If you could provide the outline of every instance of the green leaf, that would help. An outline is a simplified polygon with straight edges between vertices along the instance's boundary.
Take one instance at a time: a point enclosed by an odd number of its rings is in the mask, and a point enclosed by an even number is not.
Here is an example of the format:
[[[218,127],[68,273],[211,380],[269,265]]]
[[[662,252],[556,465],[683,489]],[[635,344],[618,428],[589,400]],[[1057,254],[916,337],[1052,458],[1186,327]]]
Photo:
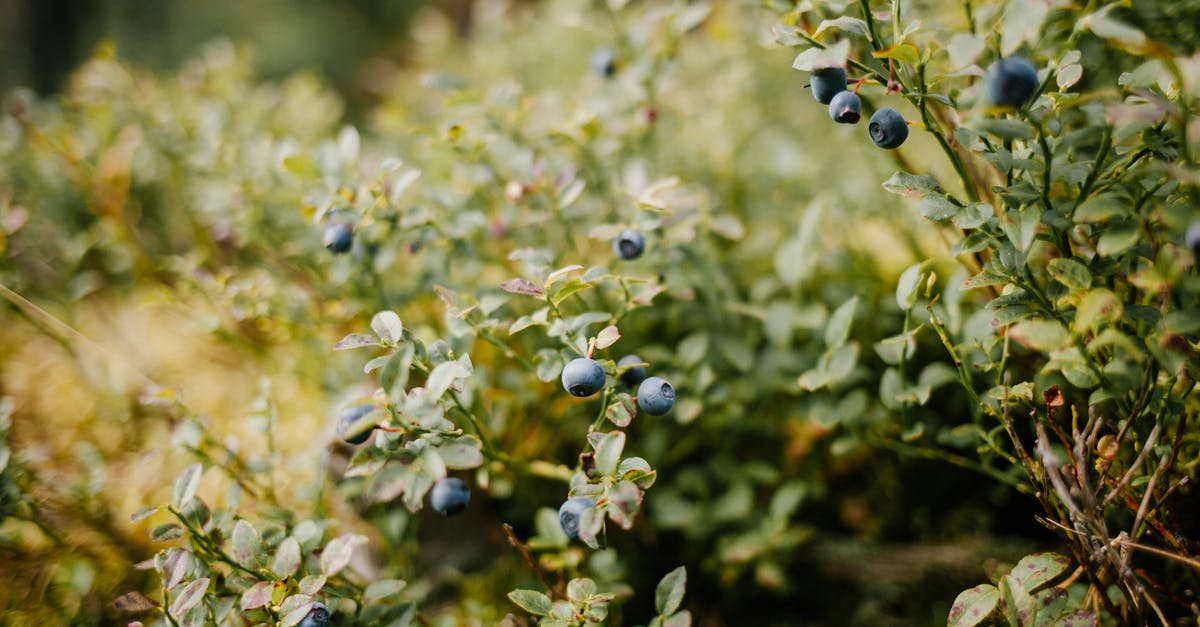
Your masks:
[[[159,607],[158,603],[140,592],[134,591],[122,595],[114,600],[113,604],[117,611],[124,614],[135,614],[145,612]]]
[[[507,292],[541,298],[544,294],[541,288],[535,284],[524,279],[514,278],[501,283],[500,287]]]
[[[592,549],[599,549],[599,544],[596,537],[603,531],[604,525],[604,520],[603,513],[599,507],[588,507],[580,514],[579,539]]]
[[[294,594],[285,599],[280,606],[279,613],[282,617],[280,621],[280,627],[292,627],[300,623],[307,616],[313,605],[314,601],[311,596],[302,594]]]
[[[171,613],[176,616],[181,616],[185,614],[200,603],[206,594],[210,579],[205,577],[188,583],[180,592],[170,607]]]
[[[1049,10],[1049,5],[1039,0],[1009,0],[1005,9],[1001,31],[1001,51],[1003,55],[1011,55],[1019,49],[1025,42],[1037,42],[1041,29]]]
[[[320,173],[315,160],[310,155],[293,155],[283,159],[282,166],[284,170],[302,179],[309,179],[316,178]]]
[[[812,34],[812,38],[820,38],[821,35],[827,32],[836,30],[859,36],[871,42],[869,30],[865,21],[861,19],[845,16],[834,19],[829,19],[823,20]]]
[[[1106,193],[1094,196],[1083,202],[1075,211],[1072,216],[1075,221],[1092,223],[1105,221],[1116,217],[1128,215],[1130,203],[1117,194]]]
[[[1009,336],[1026,346],[1038,351],[1047,352],[1060,348],[1070,342],[1070,337],[1066,329],[1058,322],[1046,320],[1023,320],[1013,325],[1009,331]]]
[[[1101,235],[1096,246],[1096,250],[1100,255],[1110,257],[1119,255],[1139,242],[1142,234],[1136,226],[1125,226],[1110,229]]]
[[[382,600],[395,595],[402,591],[407,585],[405,581],[396,579],[382,579],[374,582],[367,586],[363,594],[363,604],[368,605],[376,603]]]
[[[523,589],[518,589],[510,592],[507,596],[512,602],[530,614],[537,616],[548,616],[552,607],[550,599],[544,594],[538,591]]]
[[[565,186],[558,195],[558,204],[560,209],[566,209],[575,203],[581,196],[586,185],[585,181],[581,179],[575,179]]]
[[[1111,12],[1122,4],[1114,2],[1092,13],[1083,16],[1076,22],[1076,30],[1090,31],[1098,37],[1115,41],[1127,49],[1136,50],[1146,45],[1147,37],[1142,31],[1122,21],[1110,16]]]
[[[792,66],[795,70],[810,71],[817,69],[835,67],[844,67],[848,59],[850,50],[850,40],[842,40],[824,49],[816,47],[809,48],[800,53],[794,60]]]
[[[375,314],[371,322],[371,326],[382,344],[386,346],[392,346],[398,343],[403,337],[403,325],[398,315],[392,311],[382,311]]]
[[[1002,608],[1006,617],[1011,625],[1034,625],[1037,617],[1037,607],[1032,596],[1019,580],[1007,576],[1000,579],[999,586]]]
[[[973,63],[984,50],[986,46],[986,42],[983,38],[967,33],[960,32],[955,34],[945,48],[950,58],[950,69],[956,69],[963,68]]]
[[[691,627],[692,623],[692,618],[690,612],[687,610],[683,610],[668,617],[662,622],[662,627]]]
[[[893,46],[880,49],[874,52],[873,57],[882,59],[885,58],[905,63],[915,67],[920,64],[920,52],[914,45],[906,43],[903,43]]]
[[[824,338],[827,349],[831,350],[841,347],[848,339],[851,325],[858,302],[858,297],[854,296],[845,302],[834,311],[825,329]]]
[[[1163,323],[1168,333],[1184,335],[1193,335],[1200,331],[1200,310],[1192,309],[1179,309],[1168,312],[1163,318]]]
[[[1075,333],[1096,332],[1103,326],[1120,320],[1123,310],[1121,302],[1112,291],[1104,288],[1098,288],[1085,293],[1081,299],[1076,311],[1075,319],[1072,326]]]
[[[574,603],[582,603],[597,592],[597,588],[596,584],[592,579],[584,578],[576,578],[567,583],[567,593],[568,599]]]
[[[908,197],[923,198],[931,194],[941,195],[945,192],[936,179],[929,175],[915,175],[899,170],[883,183],[882,187],[889,192]]]
[[[1005,139],[1018,140],[1025,140],[1032,139],[1035,135],[1034,127],[1023,121],[1015,119],[1009,119],[977,118],[972,122],[972,126],[978,129]]]
[[[910,266],[902,272],[897,282],[895,293],[896,302],[902,311],[912,309],[918,296],[918,289],[923,272],[929,265],[929,261],[922,261]]]
[[[278,578],[285,579],[296,573],[301,563],[300,543],[293,537],[290,536],[282,541],[276,551],[272,565],[271,570]]]
[[[174,504],[177,509],[183,508],[185,504],[194,497],[198,489],[204,467],[199,463],[194,463],[187,468],[179,477],[176,482],[174,488]]]
[[[322,574],[330,578],[342,571],[349,563],[356,547],[367,543],[367,537],[357,534],[344,534],[333,539],[326,545],[321,554],[320,562]]]
[[[1073,290],[1085,289],[1091,286],[1091,277],[1090,273],[1085,265],[1073,259],[1063,258],[1057,258],[1050,261],[1048,265],[1048,271],[1054,278],[1067,287]]]
[[[269,605],[271,602],[276,583],[275,581],[263,581],[255,584],[249,588],[242,594],[239,605],[242,610],[251,610]]]
[[[231,555],[238,564],[247,567],[252,567],[256,565],[258,552],[261,548],[261,538],[258,532],[251,523],[243,519],[237,521],[233,529]]]
[[[610,519],[624,529],[631,529],[636,515],[640,509],[643,494],[636,484],[631,481],[621,480],[606,490],[605,494],[607,501],[606,510]]]
[[[483,463],[480,440],[475,435],[463,435],[439,446],[437,450],[447,469],[462,470],[476,468]]]
[[[952,202],[946,196],[930,195],[922,199],[918,205],[918,211],[921,216],[932,221],[939,222],[949,220],[957,215],[964,208]]]
[[[996,587],[989,584],[984,584],[964,591],[957,596],[948,615],[948,627],[974,627],[991,621],[996,617],[999,601],[999,591]]]
[[[597,349],[605,349],[613,345],[621,336],[616,326],[611,325],[601,330],[596,337],[596,343],[595,345]]]
[[[156,506],[148,506],[140,509],[130,516],[130,522],[135,523],[145,519],[158,512],[160,508]],[[0,471],[2,471],[4,467],[0,466]]]
[[[616,472],[626,439],[625,433],[621,431],[614,431],[603,435],[595,447],[595,461],[598,472],[604,476],[612,475]]]
[[[1071,565],[1071,560],[1065,556],[1051,552],[1045,552],[1025,556],[1013,568],[1007,576],[1020,582],[1026,591],[1036,592],[1065,573]]]
[[[685,592],[687,575],[685,566],[680,566],[663,577],[656,588],[655,597],[655,608],[659,615],[668,616],[675,613],[682,601]]]
[[[334,351],[348,350],[365,347],[376,346],[382,346],[379,340],[375,335],[352,333],[344,337],[333,346]]]

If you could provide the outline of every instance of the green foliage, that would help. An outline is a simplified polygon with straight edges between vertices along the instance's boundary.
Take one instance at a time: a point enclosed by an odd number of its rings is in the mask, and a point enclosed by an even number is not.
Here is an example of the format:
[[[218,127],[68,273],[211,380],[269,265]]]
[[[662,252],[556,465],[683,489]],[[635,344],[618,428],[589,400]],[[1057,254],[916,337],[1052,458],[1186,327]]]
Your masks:
[[[188,324],[291,387],[262,383],[247,411],[174,394],[186,376],[103,387],[121,444],[81,458],[89,478],[64,489],[33,452],[34,426],[59,424],[14,393],[25,446],[0,448],[4,549],[68,573],[70,546],[34,508],[37,493],[90,506],[100,516],[56,517],[134,546],[119,593],[52,616],[64,620],[123,617],[174,624],[298,624],[317,601],[329,606],[336,624],[519,624],[525,613],[542,625],[740,623],[876,624],[901,614],[910,623],[1129,623],[1186,618],[1197,583],[1188,504],[1195,494],[1199,280],[1181,234],[1196,216],[1196,54],[1146,38],[1123,7],[1010,2],[925,5],[860,1],[786,3],[617,2],[488,8],[466,45],[433,24],[417,34],[416,66],[358,127],[343,123],[341,101],[308,76],[267,84],[254,77],[244,53],[219,43],[172,77],[151,77],[101,51],[53,102],[16,94],[0,129],[0,282],[19,332],[49,337],[84,371],[95,347],[78,331],[90,303],[131,300],[157,289],[182,302]],[[800,71],[844,65],[868,113],[891,105],[912,119],[911,137],[897,151],[878,151],[861,126],[834,125],[778,53]],[[123,447],[177,450],[162,491],[109,503],[99,469]],[[983,67],[1018,54],[1039,68],[1039,93],[1019,110],[985,103]],[[616,360],[633,352],[679,393],[669,414],[649,417],[620,380]],[[451,520],[424,511],[426,493],[452,473],[472,487],[471,506]],[[599,362],[607,378],[599,394],[575,399],[558,384],[563,365],[584,355]],[[561,530],[555,508],[571,495],[588,498],[576,544]],[[621,260],[610,241],[628,227],[646,236],[643,255]],[[617,52],[611,80],[588,72],[589,49],[607,44]],[[321,240],[331,222],[353,228],[350,251],[333,256]],[[342,436],[370,435],[357,447],[332,434],[342,408],[369,407]],[[1009,571],[963,593],[988,559],[1017,561]],[[96,522],[137,508],[130,534]],[[1035,517],[1057,535],[1029,532]]]

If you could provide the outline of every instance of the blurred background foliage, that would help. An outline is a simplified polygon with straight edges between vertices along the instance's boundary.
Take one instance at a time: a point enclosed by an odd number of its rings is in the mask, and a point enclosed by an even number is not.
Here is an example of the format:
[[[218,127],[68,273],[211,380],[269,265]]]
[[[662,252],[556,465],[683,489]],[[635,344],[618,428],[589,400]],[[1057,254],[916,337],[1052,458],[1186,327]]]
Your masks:
[[[329,349],[344,333],[363,330],[374,311],[392,307],[422,337],[454,336],[492,383],[480,402],[502,448],[572,466],[592,411],[524,373],[448,318],[433,285],[484,296],[520,269],[507,254],[521,247],[544,248],[556,264],[613,264],[607,241],[588,236],[597,225],[650,224],[650,251],[627,272],[656,278],[666,293],[622,322],[620,351],[636,351],[675,381],[682,401],[671,416],[634,423],[630,443],[660,474],[634,530],[610,535],[611,550],[593,555],[589,569],[648,592],[668,569],[683,563],[690,574],[686,604],[701,625],[938,625],[958,592],[985,578],[985,569],[1054,543],[1034,521],[1037,504],[998,481],[894,445],[904,428],[874,396],[883,363],[864,357],[845,383],[826,393],[802,394],[795,380],[818,361],[831,312],[857,295],[851,336],[865,352],[904,324],[894,293],[898,275],[914,261],[936,256],[946,278],[954,271],[938,231],[881,188],[898,156],[871,147],[861,127],[834,127],[789,66],[791,51],[769,45],[767,29],[776,15],[751,3],[713,3],[711,13],[681,33],[663,25],[688,3],[640,3],[618,20],[599,2],[301,2],[0,1],[3,85],[32,85],[44,98],[16,90],[0,123],[0,280],[7,294],[0,339],[0,392],[12,399],[2,426],[8,443],[2,510],[20,513],[0,524],[0,620],[15,625],[111,622],[117,595],[158,585],[134,566],[159,549],[128,515],[144,505],[165,502],[190,446],[246,458],[300,516],[321,516],[372,535],[372,562],[361,569],[406,578],[429,624],[493,624],[514,610],[503,594],[534,579],[498,529],[502,521],[531,536],[536,509],[561,503],[562,485],[506,474],[475,494],[467,516],[447,522],[392,506],[361,507],[324,471],[347,453],[332,435],[336,409],[371,393],[358,360]],[[421,171],[412,196],[381,214],[366,205],[377,164],[389,156]],[[633,209],[629,191],[669,175],[681,178],[686,219],[661,223]],[[333,260],[322,247],[312,212],[347,204],[360,221],[355,254]],[[945,387],[911,418],[932,430],[969,412],[962,391]],[[946,172],[923,133],[902,151],[911,171]],[[614,46],[620,71],[609,81],[588,72],[588,56],[596,46]],[[226,477],[210,471],[200,491],[216,508],[238,505]],[[1173,3],[1136,3],[1131,16],[1171,32]],[[555,212],[547,199],[578,178],[588,190],[571,212]],[[534,355],[546,338],[528,331],[509,340],[520,354]],[[627,603],[626,625],[653,612],[643,593]],[[942,359],[931,344],[913,359],[919,367]],[[526,201],[505,196],[511,180],[530,190]],[[526,314],[515,300],[498,317]],[[197,424],[214,440],[200,448]]]

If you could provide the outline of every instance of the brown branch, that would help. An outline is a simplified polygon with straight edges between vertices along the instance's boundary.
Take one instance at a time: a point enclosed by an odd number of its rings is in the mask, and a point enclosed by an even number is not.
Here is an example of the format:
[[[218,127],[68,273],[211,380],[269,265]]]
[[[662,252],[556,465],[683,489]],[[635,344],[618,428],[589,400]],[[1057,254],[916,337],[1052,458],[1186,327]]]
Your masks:
[[[518,550],[528,565],[534,572],[542,584],[546,589],[552,599],[562,596],[556,588],[550,584],[544,573],[533,556],[531,549],[517,538],[513,529],[508,523],[503,523],[502,526],[509,543]]]

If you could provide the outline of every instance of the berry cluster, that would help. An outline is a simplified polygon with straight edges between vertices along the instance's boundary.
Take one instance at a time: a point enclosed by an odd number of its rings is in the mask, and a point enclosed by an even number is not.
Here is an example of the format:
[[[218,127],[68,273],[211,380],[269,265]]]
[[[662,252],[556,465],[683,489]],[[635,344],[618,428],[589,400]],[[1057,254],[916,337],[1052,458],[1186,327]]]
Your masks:
[[[1017,57],[1007,57],[994,62],[986,72],[984,82],[985,91],[990,102],[997,106],[1020,108],[1033,97],[1039,86],[1037,72],[1033,65],[1024,59]],[[842,67],[815,68],[811,73],[809,85],[815,98],[819,103],[828,105],[830,117],[837,123],[856,124],[861,119],[862,103],[855,90],[849,91],[846,70]],[[890,107],[884,107],[874,112],[868,123],[868,133],[874,144],[882,148],[894,149],[902,145],[909,135],[908,123],[900,112]]]
[[[856,91],[849,91],[846,70],[842,67],[829,67],[812,70],[810,85],[815,99],[822,104],[828,105],[830,117],[837,123],[856,124],[861,120],[862,102]],[[869,120],[868,129],[871,139],[877,146],[890,149],[900,146],[908,136],[907,122],[899,112],[889,107],[878,110]]]

